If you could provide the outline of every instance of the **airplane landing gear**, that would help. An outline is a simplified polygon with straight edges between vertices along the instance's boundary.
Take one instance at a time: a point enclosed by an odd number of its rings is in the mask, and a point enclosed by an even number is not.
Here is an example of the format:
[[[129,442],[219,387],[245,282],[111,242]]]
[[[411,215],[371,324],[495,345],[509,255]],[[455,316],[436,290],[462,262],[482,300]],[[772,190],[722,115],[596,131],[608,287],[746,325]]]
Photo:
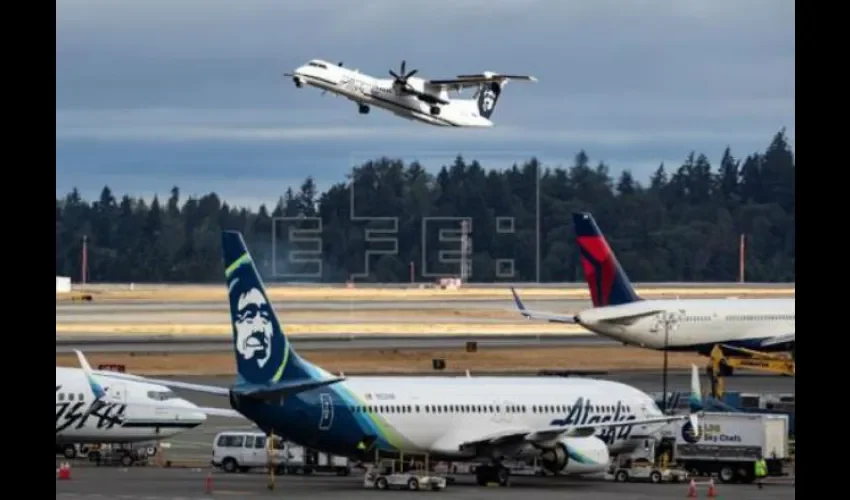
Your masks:
[[[301,79],[297,77],[293,77],[293,82],[297,88],[301,88],[303,87],[303,83]]]
[[[430,114],[434,116],[438,116],[440,113],[440,108],[437,106],[431,106],[430,109]]]
[[[477,484],[481,486],[485,486],[489,483],[493,482],[497,483],[501,487],[506,487],[510,485],[510,470],[500,464],[496,464],[494,465],[483,465],[476,467],[475,471]]]
[[[358,110],[360,114],[368,114],[370,110],[370,108],[368,105],[360,104],[358,106]]]

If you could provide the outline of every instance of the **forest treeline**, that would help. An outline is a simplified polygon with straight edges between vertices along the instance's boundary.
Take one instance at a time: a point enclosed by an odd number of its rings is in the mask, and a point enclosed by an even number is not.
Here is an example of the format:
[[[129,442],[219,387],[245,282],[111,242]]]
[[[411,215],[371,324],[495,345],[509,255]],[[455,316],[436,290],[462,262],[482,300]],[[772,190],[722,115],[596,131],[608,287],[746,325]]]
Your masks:
[[[350,279],[381,282],[424,281],[460,274],[460,218],[469,218],[469,280],[478,282],[511,281],[567,282],[583,280],[572,230],[571,213],[591,210],[632,281],[738,281],[740,234],[746,235],[746,281],[791,282],[795,280],[795,167],[792,149],[783,130],[776,134],[765,151],[738,160],[728,148],[715,169],[704,154],[691,153],[679,167],[659,166],[647,183],[639,183],[628,170],[612,179],[607,164],[592,164],[584,151],[576,155],[573,165],[565,169],[543,166],[534,158],[505,170],[491,170],[473,159],[460,157],[434,175],[418,164],[382,157],[353,168],[347,179],[321,194],[310,176],[298,189],[288,188],[275,207],[262,206],[256,211],[232,206],[214,193],[184,200],[175,186],[167,199],[147,201],[127,195],[118,196],[105,186],[98,200],[85,201],[76,189],[56,202],[56,274],[81,279],[83,239],[87,240],[88,282],[220,282],[223,278],[220,250],[221,229],[241,230],[266,281],[310,281],[341,282]]]

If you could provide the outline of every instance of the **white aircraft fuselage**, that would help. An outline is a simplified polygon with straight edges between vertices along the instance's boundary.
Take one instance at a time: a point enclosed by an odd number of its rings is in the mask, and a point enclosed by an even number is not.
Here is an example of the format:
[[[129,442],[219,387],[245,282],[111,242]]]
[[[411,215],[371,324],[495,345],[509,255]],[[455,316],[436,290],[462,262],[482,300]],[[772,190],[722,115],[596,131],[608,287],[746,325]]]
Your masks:
[[[610,455],[629,451],[668,422],[605,428],[604,422],[624,422],[664,417],[649,394],[624,384],[596,379],[529,377],[387,377],[353,377],[323,389],[300,394],[278,408],[241,399],[238,409],[262,428],[283,434],[291,441],[349,456],[357,452],[357,444],[367,435],[373,436],[379,449],[409,453],[428,453],[435,460],[487,460],[497,457],[526,458],[541,457],[550,471],[575,474],[601,472],[608,466]],[[462,443],[473,443],[488,435],[521,429],[543,429],[561,426],[596,424],[600,427],[592,437],[561,437],[547,443],[522,440],[500,444],[485,442],[463,448]]]
[[[771,351],[762,343],[784,332],[795,332],[795,298],[778,299],[695,299],[673,300],[644,300],[618,305],[594,308],[582,311],[576,315],[576,322],[591,331],[627,344],[646,348],[691,351],[708,354],[716,343],[757,350]],[[665,317],[670,318],[665,337]],[[784,350],[788,348],[778,345],[777,349]]]
[[[292,74],[293,81],[299,88],[305,84],[343,96],[359,104],[361,114],[369,113],[369,106],[381,108],[404,118],[437,126],[454,127],[471,127],[484,128],[494,126],[488,117],[495,107],[503,82],[477,99],[450,99],[445,87],[431,87],[423,78],[411,77],[406,81],[414,93],[406,93],[397,89],[392,78],[380,79],[346,67],[320,60],[313,60],[295,70]],[[436,101],[430,98],[437,97]]]
[[[95,400],[85,373],[82,369],[56,366],[56,444],[93,443],[123,443],[153,441],[164,439],[198,426],[206,420],[206,414],[196,410],[196,405],[176,396],[167,386],[125,379],[117,380],[99,371],[98,376],[107,391],[107,397],[101,401],[90,411]]]

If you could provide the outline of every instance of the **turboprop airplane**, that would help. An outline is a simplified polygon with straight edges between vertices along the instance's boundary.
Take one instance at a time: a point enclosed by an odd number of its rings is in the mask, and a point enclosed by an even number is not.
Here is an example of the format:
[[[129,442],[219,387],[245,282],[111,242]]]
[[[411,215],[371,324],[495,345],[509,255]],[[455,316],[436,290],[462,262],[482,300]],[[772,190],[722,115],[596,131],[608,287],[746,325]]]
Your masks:
[[[793,350],[795,346],[795,298],[771,299],[708,299],[644,300],[638,296],[594,219],[590,213],[573,213],[573,220],[583,268],[594,307],[574,314],[531,311],[527,310],[515,290],[511,288],[517,308],[525,317],[557,323],[578,324],[591,331],[626,344],[659,350],[690,351],[708,356],[716,344],[767,352]]]
[[[404,118],[438,126],[463,127],[493,127],[490,119],[505,85],[511,80],[537,82],[535,77],[522,75],[505,75],[489,72],[471,75],[461,75],[452,79],[428,80],[414,76],[419,70],[406,71],[406,62],[402,61],[399,74],[390,70],[391,79],[379,79],[346,67],[321,60],[312,60],[290,73],[285,73],[299,89],[306,84],[347,98],[357,103],[360,114],[368,114],[371,106],[382,108]],[[471,86],[477,89],[471,99],[449,98],[449,91],[460,91]]]
[[[73,458],[76,454],[75,444],[88,443],[127,443],[156,441],[166,439],[203,424],[208,415],[242,417],[231,409],[203,408],[179,397],[167,387],[146,381],[140,377],[101,371],[92,371],[81,352],[76,352],[83,368],[56,367],[56,447],[61,448],[67,458]]]
[[[537,377],[418,377],[414,376],[336,377],[299,356],[290,343],[271,304],[251,256],[239,232],[224,232],[222,237],[224,264],[231,315],[237,376],[235,384],[229,388],[157,379],[157,383],[229,397],[231,406],[269,434],[277,434],[300,445],[369,462],[377,450],[393,453],[427,453],[432,460],[483,462],[476,470],[478,484],[497,482],[502,486],[509,484],[510,470],[502,465],[503,459],[539,457],[544,467],[553,473],[578,474],[602,472],[608,468],[610,454],[629,450],[669,422],[690,418],[690,428],[699,431],[697,415],[664,415],[649,395],[626,384],[604,380]],[[700,395],[697,368],[693,367],[692,392]]]

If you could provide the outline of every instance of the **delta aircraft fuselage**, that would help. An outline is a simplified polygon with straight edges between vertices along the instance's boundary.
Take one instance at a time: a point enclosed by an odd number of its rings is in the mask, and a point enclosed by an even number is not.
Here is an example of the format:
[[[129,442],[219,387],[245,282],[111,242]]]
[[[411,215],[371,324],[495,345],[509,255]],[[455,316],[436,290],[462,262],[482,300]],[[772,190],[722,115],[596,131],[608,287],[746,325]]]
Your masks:
[[[775,338],[785,332],[795,332],[795,298],[774,299],[696,299],[674,300],[645,300],[585,310],[576,315],[576,322],[595,333],[629,344],[647,348],[690,351],[708,354],[716,343],[758,350],[773,350],[765,342]],[[787,346],[777,343],[776,350],[787,350]],[[669,321],[665,336],[665,316]]]

